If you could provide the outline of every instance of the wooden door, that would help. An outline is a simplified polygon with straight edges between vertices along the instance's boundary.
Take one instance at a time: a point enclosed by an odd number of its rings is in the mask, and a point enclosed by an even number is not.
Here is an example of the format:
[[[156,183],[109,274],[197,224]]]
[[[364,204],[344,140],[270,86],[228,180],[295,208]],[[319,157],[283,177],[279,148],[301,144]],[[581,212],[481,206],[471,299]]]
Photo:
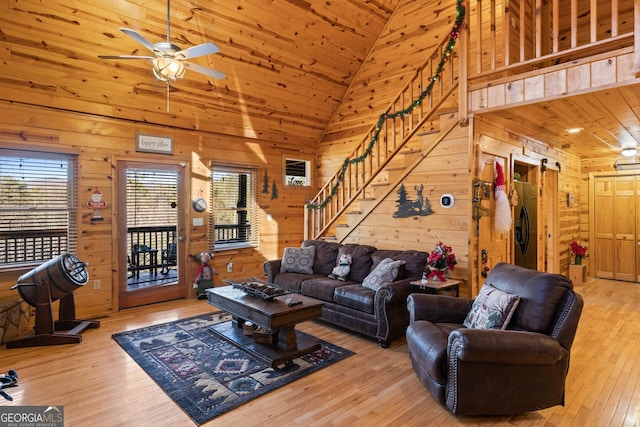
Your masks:
[[[542,199],[543,205],[543,210],[546,214],[543,222],[544,232],[544,237],[546,241],[544,258],[546,266],[545,271],[551,273],[560,273],[559,248],[559,219],[558,186],[558,172],[548,168],[543,175],[543,195]]]
[[[611,211],[614,204],[614,181],[615,177],[597,177],[594,182],[594,205],[593,220],[594,238],[592,254],[590,262],[593,263],[595,276],[601,278],[614,279],[614,247],[615,239],[614,216]]]
[[[635,176],[620,176],[615,178],[615,185],[614,212],[615,220],[614,224],[615,234],[615,240],[614,279],[618,280],[633,281],[637,278],[635,272],[636,267],[635,263],[636,259],[635,252],[636,243],[635,238],[635,204],[636,206],[634,189],[636,180]]]
[[[594,247],[591,255],[596,277],[619,280],[632,281],[638,281],[639,242],[638,229],[640,222],[638,218],[640,211],[639,176],[627,175],[628,176],[604,176],[594,178],[594,210],[593,217],[594,239]]]
[[[473,296],[475,296],[486,279],[481,275],[485,266],[491,269],[499,262],[509,262],[511,257],[509,249],[510,233],[499,233],[495,231],[494,226],[495,203],[494,188],[494,155],[481,154],[483,167],[479,174],[480,182],[486,182],[489,189],[489,195],[479,202],[480,206],[486,210],[483,215],[478,217],[477,240],[478,238],[477,265],[480,267],[476,269],[478,289],[472,289]],[[510,169],[507,159],[498,157],[498,159],[501,163],[505,172],[505,179],[509,183]],[[486,255],[486,262],[483,261],[483,250]]]
[[[185,206],[184,195],[189,193],[185,189],[184,169],[181,165],[127,161],[119,161],[118,166],[118,258],[119,262],[118,289],[118,305],[120,309],[186,297],[188,289],[184,272],[186,260],[185,254]],[[135,225],[131,220],[135,216]]]

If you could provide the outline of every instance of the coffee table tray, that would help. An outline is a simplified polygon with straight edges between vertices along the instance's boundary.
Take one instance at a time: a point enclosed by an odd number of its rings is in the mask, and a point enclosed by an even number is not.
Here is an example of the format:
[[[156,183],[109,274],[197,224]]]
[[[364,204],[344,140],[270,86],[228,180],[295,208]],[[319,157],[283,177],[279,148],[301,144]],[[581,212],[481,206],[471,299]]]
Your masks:
[[[243,291],[249,295],[254,297],[259,298],[266,300],[273,300],[273,298],[290,293],[290,292],[282,288],[281,288],[267,284],[261,281],[246,281],[248,282],[234,283],[231,285],[235,288]]]

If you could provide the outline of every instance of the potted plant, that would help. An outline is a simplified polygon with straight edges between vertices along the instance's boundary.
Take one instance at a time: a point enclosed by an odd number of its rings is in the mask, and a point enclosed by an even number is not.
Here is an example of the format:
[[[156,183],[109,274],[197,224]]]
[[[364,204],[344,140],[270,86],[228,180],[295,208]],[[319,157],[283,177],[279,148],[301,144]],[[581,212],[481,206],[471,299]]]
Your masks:
[[[574,256],[575,261],[575,265],[582,265],[582,262],[583,258],[587,256],[588,247],[581,245],[577,242],[575,238],[574,238],[569,245],[573,256]]]
[[[444,272],[448,270],[453,270],[455,265],[457,264],[456,258],[451,247],[444,244],[443,242],[439,241],[436,245],[434,249],[429,255],[426,266],[430,271],[427,278],[429,279],[435,276],[437,278],[442,282],[446,282],[446,278],[444,276]]]
[[[575,238],[569,244],[571,251],[571,253],[574,259],[574,264],[569,265],[569,276],[573,283],[576,287],[586,281],[586,267],[582,264],[583,258],[587,256],[588,248],[578,243]]]

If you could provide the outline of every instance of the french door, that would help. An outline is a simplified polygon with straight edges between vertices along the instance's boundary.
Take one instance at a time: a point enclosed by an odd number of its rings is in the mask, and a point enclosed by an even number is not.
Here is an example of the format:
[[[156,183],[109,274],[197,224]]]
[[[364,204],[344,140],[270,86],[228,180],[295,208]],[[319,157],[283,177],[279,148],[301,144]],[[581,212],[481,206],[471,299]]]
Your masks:
[[[179,194],[184,194],[184,176],[183,169],[180,165],[122,161],[118,165],[118,193],[119,207],[118,216],[119,290],[119,309],[186,297],[187,286],[182,274],[184,267],[184,226],[185,211]]]

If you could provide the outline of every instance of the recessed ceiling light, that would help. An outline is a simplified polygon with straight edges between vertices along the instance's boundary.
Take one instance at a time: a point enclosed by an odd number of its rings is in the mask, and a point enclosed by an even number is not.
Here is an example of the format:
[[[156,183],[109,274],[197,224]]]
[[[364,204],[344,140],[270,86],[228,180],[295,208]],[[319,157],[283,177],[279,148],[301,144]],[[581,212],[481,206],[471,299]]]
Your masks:
[[[637,153],[637,149],[632,147],[628,147],[630,148],[624,148],[621,152],[622,155],[626,157],[631,157],[636,155]]]
[[[566,129],[567,132],[571,134],[579,133],[579,132],[583,130],[583,128],[579,127],[575,127],[577,128],[570,128]]]

